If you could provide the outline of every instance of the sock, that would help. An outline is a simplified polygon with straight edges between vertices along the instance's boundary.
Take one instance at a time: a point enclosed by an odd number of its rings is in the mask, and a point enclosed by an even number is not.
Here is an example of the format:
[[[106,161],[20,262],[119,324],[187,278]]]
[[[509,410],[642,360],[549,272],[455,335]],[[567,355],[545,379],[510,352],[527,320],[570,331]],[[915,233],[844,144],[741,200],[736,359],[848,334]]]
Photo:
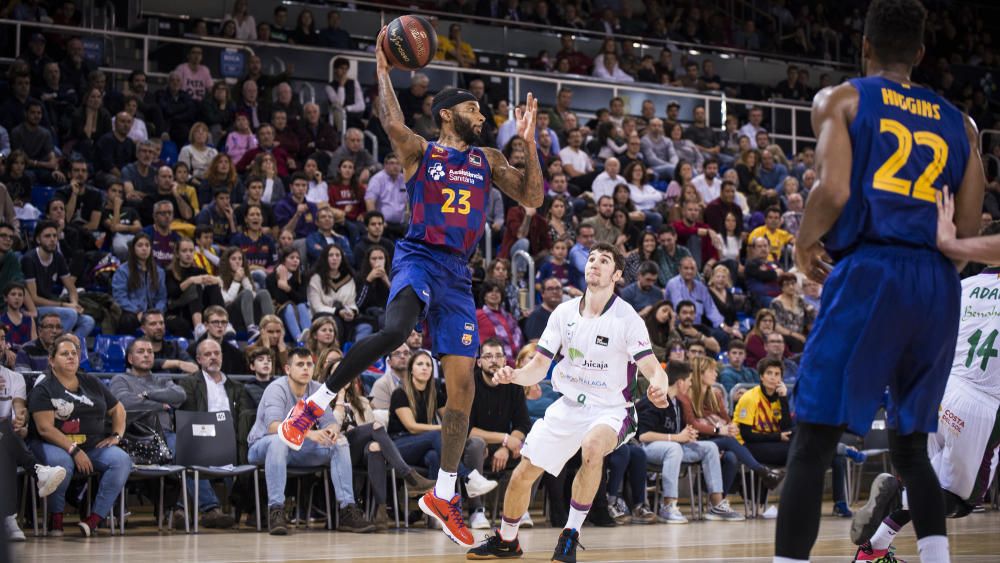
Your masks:
[[[568,520],[563,528],[570,529],[580,530],[591,507],[591,504],[581,504],[571,499]]]
[[[502,518],[500,531],[501,539],[508,542],[512,541],[516,539],[520,522],[520,518],[508,518],[505,514]]]
[[[950,563],[949,546],[947,537],[942,535],[935,535],[918,539],[917,543],[920,560],[929,563]]]
[[[437,498],[450,501],[455,496],[455,486],[457,478],[457,472],[448,472],[440,468],[438,474],[434,493]]]
[[[895,522],[890,517],[886,517],[883,521],[875,533],[870,540],[872,548],[876,550],[883,550],[888,549],[893,539],[900,529],[901,525]]]
[[[808,563],[808,560],[792,559],[793,558],[781,557],[775,556],[773,559],[773,563]]]
[[[325,410],[329,407],[329,404],[337,397],[337,392],[331,389],[326,385],[321,385],[318,390],[308,397],[307,402],[312,401],[318,406]]]

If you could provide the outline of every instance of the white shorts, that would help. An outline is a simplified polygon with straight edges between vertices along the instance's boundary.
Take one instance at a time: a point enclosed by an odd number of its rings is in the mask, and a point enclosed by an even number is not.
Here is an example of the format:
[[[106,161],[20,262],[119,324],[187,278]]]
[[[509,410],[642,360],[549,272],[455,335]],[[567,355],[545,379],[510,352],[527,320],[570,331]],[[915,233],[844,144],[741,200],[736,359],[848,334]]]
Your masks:
[[[932,465],[943,488],[970,502],[977,502],[991,482],[997,466],[997,445],[1000,438],[1000,429],[997,424],[1000,400],[977,390],[958,379],[952,378],[948,382],[939,410],[938,431],[928,437],[928,450]]]
[[[541,419],[537,420],[525,439],[521,454],[536,466],[555,476],[559,474],[568,460],[572,458],[581,447],[585,435],[592,429],[599,425],[604,425],[613,429],[618,435],[617,448],[634,436],[637,428],[637,414],[634,406],[609,407],[582,405],[564,397],[551,404]]]

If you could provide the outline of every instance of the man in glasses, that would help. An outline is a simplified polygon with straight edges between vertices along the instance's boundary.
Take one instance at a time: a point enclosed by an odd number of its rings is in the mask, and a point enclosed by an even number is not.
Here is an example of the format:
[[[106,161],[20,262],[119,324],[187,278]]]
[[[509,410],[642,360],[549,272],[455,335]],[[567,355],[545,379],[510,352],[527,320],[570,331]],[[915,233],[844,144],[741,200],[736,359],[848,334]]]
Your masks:
[[[235,340],[235,332],[229,330],[229,319],[227,311],[222,306],[210,306],[203,312],[207,331],[196,343],[209,339],[216,341],[222,349],[222,372],[236,374],[245,374],[250,372],[243,355]]]
[[[23,345],[17,354],[15,366],[18,371],[45,371],[48,367],[49,351],[57,338],[63,334],[63,328],[58,314],[53,312],[40,315],[38,322],[38,338]]]

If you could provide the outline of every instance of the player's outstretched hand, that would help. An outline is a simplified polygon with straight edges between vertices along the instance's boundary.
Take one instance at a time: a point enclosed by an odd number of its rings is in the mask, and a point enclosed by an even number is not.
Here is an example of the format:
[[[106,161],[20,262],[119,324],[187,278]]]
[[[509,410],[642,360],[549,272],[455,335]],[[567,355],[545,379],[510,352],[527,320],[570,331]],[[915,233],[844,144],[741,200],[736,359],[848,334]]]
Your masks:
[[[534,146],[535,140],[535,126],[538,107],[537,99],[529,91],[526,101],[525,108],[522,112],[519,108],[515,108],[515,118],[517,126],[517,135],[526,141],[530,146]]]
[[[384,35],[387,31],[387,27],[384,26],[380,31],[375,44],[376,68],[378,72],[388,72],[392,68],[381,46]]]
[[[936,201],[938,213],[937,236],[937,244],[939,248],[956,238],[957,234],[956,226],[953,219],[954,215],[954,197],[950,192],[948,186],[944,186],[943,191],[936,194]]]
[[[647,391],[647,398],[658,408],[666,408],[668,405],[668,397],[666,391],[655,385],[650,385]]]
[[[795,245],[795,261],[797,268],[811,280],[818,283],[823,284],[832,269],[832,260],[826,252],[822,244],[818,242],[812,246]]]
[[[493,384],[509,384],[514,382],[515,374],[514,369],[509,366],[505,365],[496,372],[493,377]]]

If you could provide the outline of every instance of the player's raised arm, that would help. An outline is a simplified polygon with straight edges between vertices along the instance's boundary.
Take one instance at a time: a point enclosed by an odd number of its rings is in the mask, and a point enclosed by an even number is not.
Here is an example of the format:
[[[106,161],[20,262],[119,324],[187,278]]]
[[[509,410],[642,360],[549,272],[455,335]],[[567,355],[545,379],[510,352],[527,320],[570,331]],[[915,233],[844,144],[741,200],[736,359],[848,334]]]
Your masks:
[[[815,155],[818,184],[810,193],[797,240],[795,251],[796,265],[810,279],[822,283],[828,272],[826,265],[829,261],[820,239],[833,227],[850,198],[850,178],[852,167],[852,153],[849,126],[857,107],[859,94],[851,84],[844,84],[824,89],[815,96],[812,108],[812,130],[819,132]]]
[[[376,71],[379,93],[379,102],[376,109],[379,120],[390,139],[393,150],[400,159],[403,165],[406,179],[411,176],[419,164],[426,149],[427,140],[416,134],[405,125],[405,119],[392,85],[390,73],[391,67],[386,56],[381,48],[376,48]],[[376,45],[381,45],[383,36],[387,30],[383,28],[378,37]]]
[[[983,236],[960,239],[956,238],[957,230],[954,220],[955,206],[954,198],[945,186],[943,193],[939,194],[937,203],[938,209],[938,233],[937,237],[939,250],[949,258],[958,261],[972,261],[987,264],[1000,264],[1000,230],[997,222],[991,223],[983,234],[990,236]]]
[[[515,110],[515,117],[517,125],[517,135],[527,142],[526,169],[522,171],[510,165],[503,153],[494,148],[483,148],[489,162],[494,183],[506,194],[526,207],[539,208],[544,200],[543,177],[536,147],[535,130],[535,121],[538,109],[537,100],[529,93],[524,111]]]

